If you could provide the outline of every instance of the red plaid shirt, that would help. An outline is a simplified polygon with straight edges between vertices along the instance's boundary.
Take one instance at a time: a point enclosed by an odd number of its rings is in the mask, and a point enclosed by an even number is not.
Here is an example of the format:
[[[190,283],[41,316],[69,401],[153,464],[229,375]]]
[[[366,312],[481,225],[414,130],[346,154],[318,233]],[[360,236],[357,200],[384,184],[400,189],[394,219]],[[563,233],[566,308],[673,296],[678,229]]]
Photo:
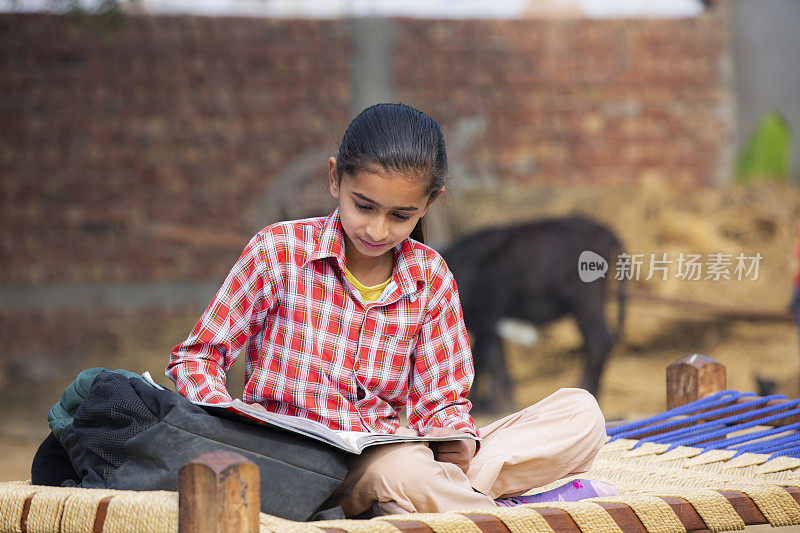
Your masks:
[[[330,216],[275,224],[264,228],[252,238],[187,340],[174,348],[165,373],[175,381],[177,390],[191,400],[215,403],[231,400],[225,386],[225,372],[242,351],[246,356],[244,402],[258,402],[270,411],[313,419],[336,430],[394,432],[399,424],[399,411],[407,406],[409,425],[424,434],[431,427],[450,427],[477,435],[467,398],[474,374],[470,348],[454,279],[440,255],[430,248],[409,238],[395,248],[395,265],[391,281],[380,300],[367,303],[344,276],[345,256],[342,228],[336,210]]]

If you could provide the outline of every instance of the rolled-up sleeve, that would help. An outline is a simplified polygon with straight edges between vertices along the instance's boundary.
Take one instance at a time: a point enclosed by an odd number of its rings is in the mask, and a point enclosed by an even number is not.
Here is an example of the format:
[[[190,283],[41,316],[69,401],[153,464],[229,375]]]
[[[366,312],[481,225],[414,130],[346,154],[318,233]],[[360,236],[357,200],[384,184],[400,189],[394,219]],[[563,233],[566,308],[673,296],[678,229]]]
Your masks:
[[[455,281],[442,260],[440,282],[432,284],[432,296],[429,300],[430,304],[420,330],[415,351],[412,373],[409,379],[409,394],[408,401],[409,425],[424,435],[432,427],[448,427],[478,436],[478,431],[469,413],[471,405],[467,398],[474,376],[474,370],[468,336],[464,322]]]
[[[173,348],[165,374],[174,381],[178,392],[193,401],[208,403],[220,403],[232,400],[225,386],[225,373],[242,351],[257,340],[267,314],[274,304],[277,291],[275,275],[269,264],[276,264],[275,247],[269,245],[269,233],[266,228],[252,238],[186,340]]]

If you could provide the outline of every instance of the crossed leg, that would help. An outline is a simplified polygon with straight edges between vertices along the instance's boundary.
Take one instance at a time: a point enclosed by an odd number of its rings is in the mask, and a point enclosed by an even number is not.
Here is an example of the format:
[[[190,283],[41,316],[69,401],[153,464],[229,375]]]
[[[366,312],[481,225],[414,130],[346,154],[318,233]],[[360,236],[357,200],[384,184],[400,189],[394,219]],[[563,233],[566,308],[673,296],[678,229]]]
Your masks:
[[[392,502],[408,512],[441,512],[459,509],[495,508],[494,499],[503,496],[515,496],[564,477],[585,472],[606,440],[604,419],[594,397],[582,389],[561,389],[539,402],[480,429],[481,445],[466,474],[454,464],[437,462],[426,443],[406,443],[377,446],[351,458],[349,474],[332,499],[341,506],[347,516],[354,516],[370,508],[374,502]],[[412,431],[401,427],[400,431]]]

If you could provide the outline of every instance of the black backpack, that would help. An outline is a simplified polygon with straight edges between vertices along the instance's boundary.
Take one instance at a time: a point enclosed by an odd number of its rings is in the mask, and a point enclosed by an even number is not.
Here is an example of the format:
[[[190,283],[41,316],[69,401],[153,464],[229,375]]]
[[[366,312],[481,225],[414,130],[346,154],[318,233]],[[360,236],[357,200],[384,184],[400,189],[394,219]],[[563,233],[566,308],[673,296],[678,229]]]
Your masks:
[[[261,471],[261,512],[296,521],[324,518],[345,518],[340,508],[323,509],[323,504],[343,481],[347,471],[344,452],[299,435],[238,420],[215,417],[175,392],[156,388],[137,375],[129,372],[91,369],[81,373],[50,413],[49,420],[53,430],[39,448],[32,464],[32,484],[135,490],[178,490],[178,468],[202,453],[217,450],[235,451],[254,462]]]

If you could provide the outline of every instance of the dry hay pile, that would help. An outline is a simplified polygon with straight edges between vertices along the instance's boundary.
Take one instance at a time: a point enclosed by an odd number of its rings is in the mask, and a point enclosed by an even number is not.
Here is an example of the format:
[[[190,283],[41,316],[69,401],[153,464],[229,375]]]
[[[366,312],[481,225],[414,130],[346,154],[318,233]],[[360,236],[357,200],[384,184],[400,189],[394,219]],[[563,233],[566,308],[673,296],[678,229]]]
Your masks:
[[[454,233],[461,234],[486,226],[500,225],[522,219],[582,214],[605,223],[617,232],[629,253],[643,253],[642,279],[627,282],[629,292],[745,310],[787,311],[797,268],[797,229],[800,218],[800,192],[796,187],[769,183],[746,187],[704,188],[679,188],[651,179],[638,186],[590,186],[538,189],[503,189],[489,194],[464,192],[448,210]],[[729,387],[754,391],[756,376],[776,382],[778,392],[798,396],[798,335],[791,322],[730,320],[690,307],[678,307],[633,299],[629,300],[623,343],[615,349],[605,374],[601,392],[601,404],[610,418],[636,416],[660,411],[664,406],[664,367],[676,358],[694,352],[706,353],[727,365]],[[508,343],[513,371],[518,383],[517,403],[528,404],[559,387],[577,385],[582,357],[580,335],[572,321],[564,319],[540,330],[540,343],[530,349]],[[677,266],[671,264],[668,279],[662,280],[660,274],[645,282],[650,253],[676,260],[680,253],[709,255],[716,253],[751,256],[762,254],[757,280],[736,280],[731,266],[731,280],[686,281],[675,277]]]

